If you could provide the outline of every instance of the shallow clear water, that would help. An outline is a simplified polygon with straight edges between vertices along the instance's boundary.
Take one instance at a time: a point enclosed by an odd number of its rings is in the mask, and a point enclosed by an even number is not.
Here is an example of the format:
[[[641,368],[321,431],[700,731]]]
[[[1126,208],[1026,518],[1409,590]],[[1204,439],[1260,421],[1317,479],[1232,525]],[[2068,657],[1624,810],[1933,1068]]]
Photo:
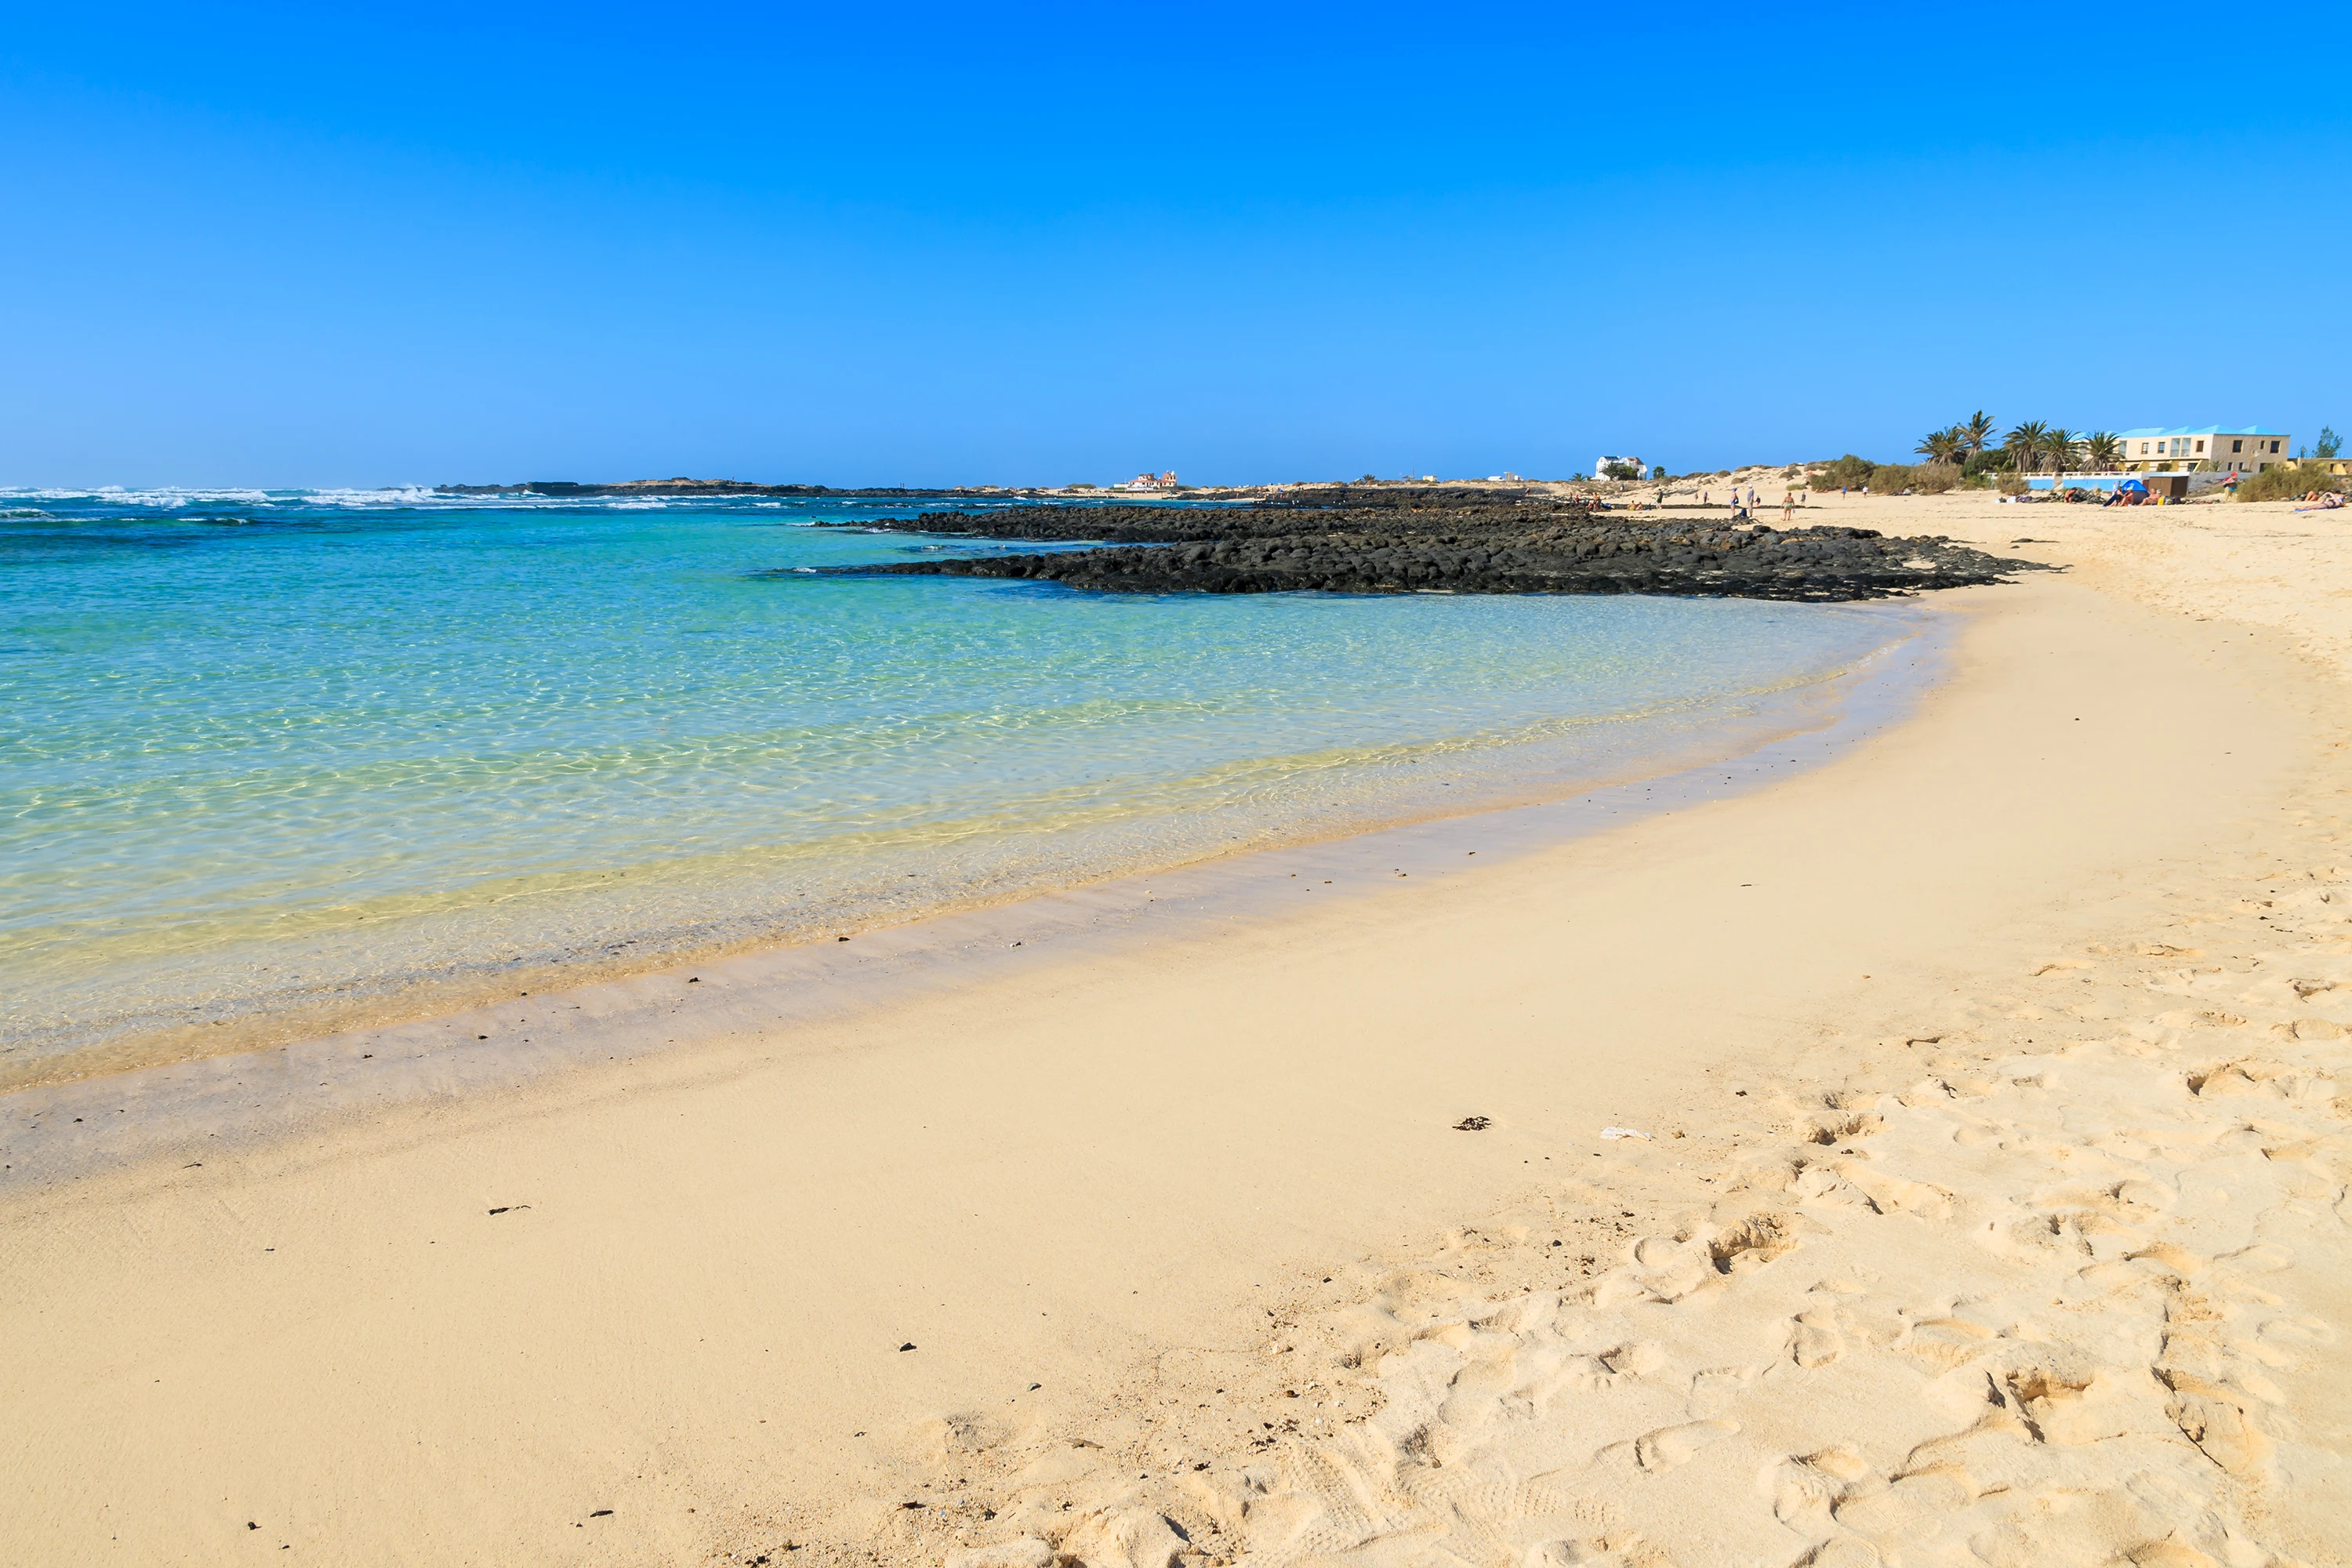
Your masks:
[[[48,1054],[140,1034],[569,967],[580,972],[718,946],[792,938],[1201,855],[1569,789],[1805,722],[1832,679],[1905,634],[1901,623],[1872,609],[1635,598],[1085,595],[1048,584],[952,579],[810,577],[789,569],[1000,547],[810,525],[922,510],[831,502],[454,502],[410,492],[0,493],[0,1051]]]

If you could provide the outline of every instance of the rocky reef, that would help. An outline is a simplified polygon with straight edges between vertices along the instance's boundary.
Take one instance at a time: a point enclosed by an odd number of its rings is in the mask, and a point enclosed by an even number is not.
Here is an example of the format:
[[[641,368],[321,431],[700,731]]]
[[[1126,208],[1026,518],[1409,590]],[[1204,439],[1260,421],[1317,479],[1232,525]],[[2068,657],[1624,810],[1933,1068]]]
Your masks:
[[[1546,496],[1453,489],[1315,504],[1282,499],[1228,508],[1026,506],[986,513],[936,512],[868,527],[1003,541],[1107,542],[1098,549],[935,559],[838,569],[842,574],[956,575],[1048,581],[1097,591],[1248,593],[1289,591],[1645,594],[1844,602],[2000,581],[2036,563],[1999,558],[1942,537],[1889,538],[1869,530],[1830,526],[1749,528],[1645,513],[1602,512]]]

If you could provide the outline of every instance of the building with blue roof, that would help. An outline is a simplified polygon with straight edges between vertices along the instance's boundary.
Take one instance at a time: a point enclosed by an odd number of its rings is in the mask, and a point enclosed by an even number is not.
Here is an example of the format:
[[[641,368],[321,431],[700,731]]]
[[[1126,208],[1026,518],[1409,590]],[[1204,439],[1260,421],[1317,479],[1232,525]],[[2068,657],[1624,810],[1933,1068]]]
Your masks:
[[[2214,471],[2255,473],[2275,464],[2291,461],[2291,437],[2262,426],[2215,427],[2140,428],[2116,433],[2124,449],[2123,468],[2130,472],[2189,472],[2210,464]]]

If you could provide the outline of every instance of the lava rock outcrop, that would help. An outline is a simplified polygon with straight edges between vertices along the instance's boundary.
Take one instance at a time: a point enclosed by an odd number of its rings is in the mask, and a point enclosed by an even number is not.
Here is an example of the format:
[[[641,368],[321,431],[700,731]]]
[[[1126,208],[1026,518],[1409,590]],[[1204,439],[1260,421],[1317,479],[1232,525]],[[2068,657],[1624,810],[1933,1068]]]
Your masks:
[[[1248,593],[1292,591],[1645,594],[1844,602],[2000,581],[2036,563],[1999,558],[1942,537],[1890,538],[1870,530],[1831,526],[1735,528],[1717,521],[1674,521],[1651,513],[1602,513],[1549,497],[1458,491],[1374,506],[1273,502],[1237,508],[1033,506],[986,513],[941,512],[867,527],[999,540],[1107,541],[1101,549],[931,559],[835,570],[843,574],[953,575],[1048,581],[1095,591]]]

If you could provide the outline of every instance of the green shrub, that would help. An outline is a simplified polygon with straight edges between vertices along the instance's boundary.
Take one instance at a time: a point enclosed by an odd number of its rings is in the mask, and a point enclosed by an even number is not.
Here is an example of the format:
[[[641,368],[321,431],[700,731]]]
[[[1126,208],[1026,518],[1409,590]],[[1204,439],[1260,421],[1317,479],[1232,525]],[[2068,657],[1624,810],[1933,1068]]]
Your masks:
[[[1879,466],[1854,454],[1850,453],[1821,467],[1812,476],[1811,482],[1814,489],[1856,488],[1873,483],[1873,475]]]
[[[2236,500],[2275,500],[2299,498],[2313,490],[2345,490],[2345,479],[2330,474],[2325,462],[2303,464],[2275,465],[2240,483],[2235,491]]]
[[[1956,465],[1946,463],[1932,463],[1924,465],[1882,464],[1875,466],[1867,482],[1874,495],[1895,495],[1907,489],[1916,494],[1940,493],[1952,488],[1958,481],[1959,470]]]
[[[1820,468],[1808,481],[1814,489],[1868,487],[1874,494],[1897,494],[1907,489],[1918,494],[1943,493],[1962,482],[1963,471],[1958,465],[1940,462],[1920,465],[1876,464],[1851,453]]]
[[[1966,460],[1964,470],[1968,476],[1973,478],[1990,473],[2007,471],[2012,468],[2013,454],[2001,447],[1993,447],[1974,453]]]

